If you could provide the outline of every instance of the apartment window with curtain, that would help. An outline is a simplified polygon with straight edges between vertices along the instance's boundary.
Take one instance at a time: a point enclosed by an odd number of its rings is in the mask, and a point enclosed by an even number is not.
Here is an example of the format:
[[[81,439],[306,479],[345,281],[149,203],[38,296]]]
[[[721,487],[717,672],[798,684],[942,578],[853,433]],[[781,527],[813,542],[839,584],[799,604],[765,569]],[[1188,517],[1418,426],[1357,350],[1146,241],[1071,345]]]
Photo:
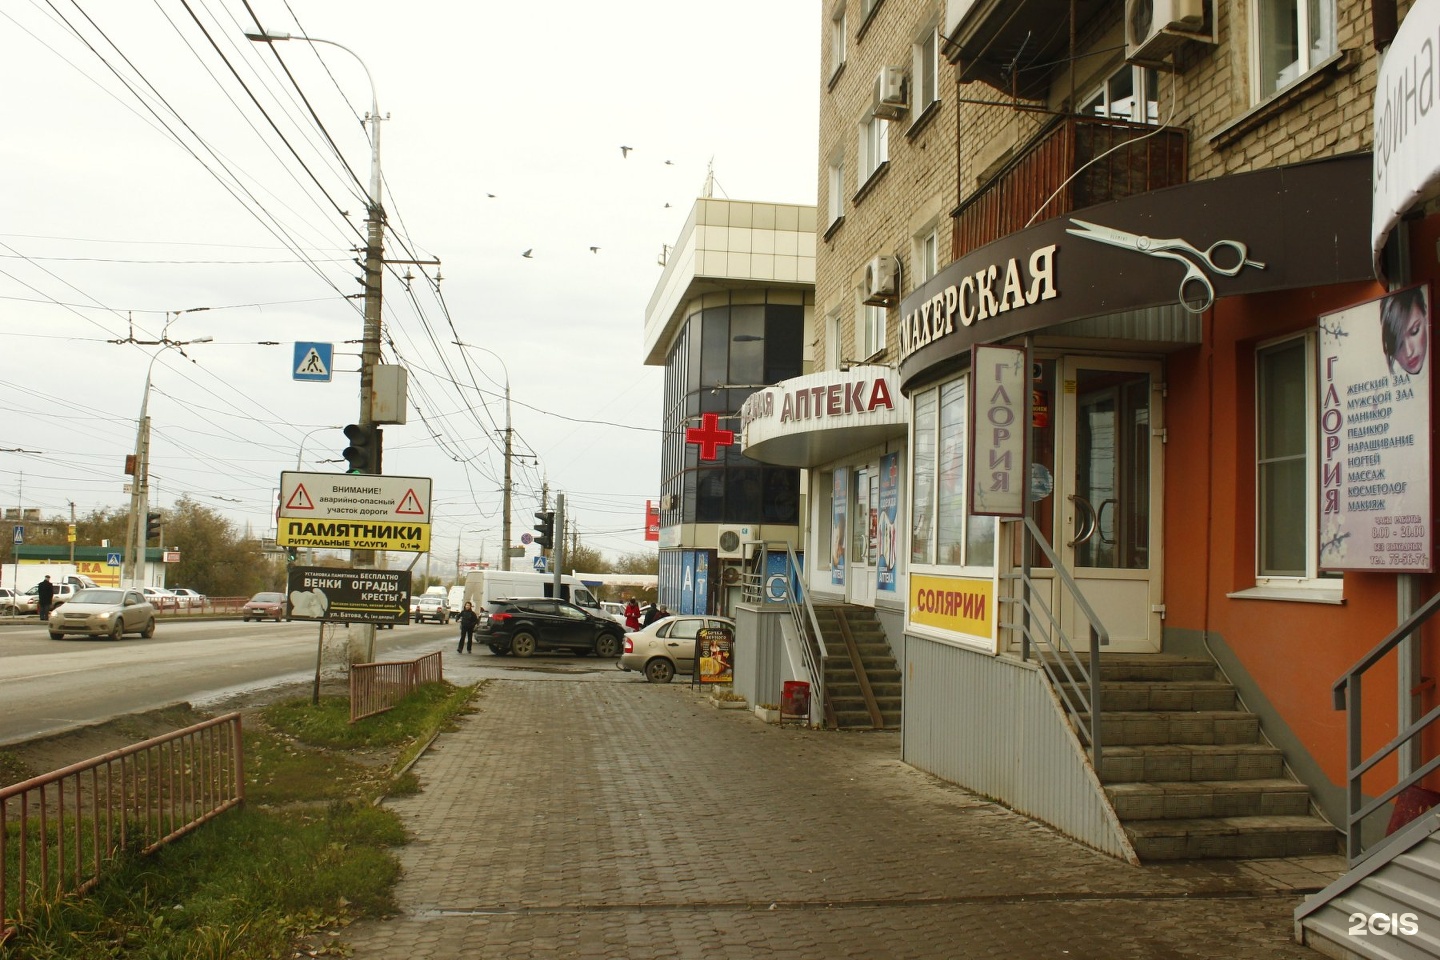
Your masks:
[[[1260,585],[1303,586],[1317,577],[1318,556],[1317,529],[1318,514],[1316,437],[1318,433],[1314,372],[1316,360],[1314,335],[1306,334],[1262,345],[1257,351],[1255,367],[1256,455],[1256,579]],[[1334,588],[1337,579],[1331,577],[1325,585]]]
[[[869,115],[868,111],[859,124],[859,160],[858,181],[863,186],[888,160],[889,120]]]
[[[1255,102],[1262,101],[1307,74],[1336,52],[1336,0],[1256,0],[1252,5],[1252,69]]]

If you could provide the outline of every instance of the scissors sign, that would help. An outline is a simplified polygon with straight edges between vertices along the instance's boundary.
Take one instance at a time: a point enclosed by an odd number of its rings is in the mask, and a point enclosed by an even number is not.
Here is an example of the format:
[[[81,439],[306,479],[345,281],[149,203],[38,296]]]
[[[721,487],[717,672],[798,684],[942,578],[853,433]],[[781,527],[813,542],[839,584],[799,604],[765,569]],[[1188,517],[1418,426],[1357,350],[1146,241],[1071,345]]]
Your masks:
[[[1218,240],[1202,251],[1181,238],[1161,239],[1135,234],[1071,217],[1070,223],[1080,229],[1066,228],[1068,234],[1155,257],[1177,261],[1185,266],[1186,271],[1179,285],[1179,303],[1187,312],[1198,314],[1212,306],[1215,298],[1213,285],[1206,272],[1235,277],[1247,266],[1262,270],[1266,268],[1264,263],[1248,259],[1248,247],[1242,242],[1231,240]]]

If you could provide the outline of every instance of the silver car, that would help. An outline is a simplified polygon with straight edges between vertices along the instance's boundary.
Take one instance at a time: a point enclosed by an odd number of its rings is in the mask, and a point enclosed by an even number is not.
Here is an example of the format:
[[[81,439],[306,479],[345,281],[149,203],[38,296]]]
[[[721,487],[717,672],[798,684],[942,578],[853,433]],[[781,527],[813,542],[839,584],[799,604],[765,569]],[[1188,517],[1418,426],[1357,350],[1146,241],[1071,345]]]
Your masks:
[[[618,667],[623,670],[643,673],[649,682],[666,683],[677,673],[691,674],[694,670],[696,642],[700,629],[725,630],[733,637],[735,628],[734,621],[726,617],[677,615],[663,618],[642,629],[626,634]]]
[[[156,619],[154,609],[140,590],[96,587],[81,589],[66,603],[52,614],[47,623],[51,640],[63,639],[66,634],[79,633],[119,640],[127,633],[137,633],[147,639],[154,636]]]

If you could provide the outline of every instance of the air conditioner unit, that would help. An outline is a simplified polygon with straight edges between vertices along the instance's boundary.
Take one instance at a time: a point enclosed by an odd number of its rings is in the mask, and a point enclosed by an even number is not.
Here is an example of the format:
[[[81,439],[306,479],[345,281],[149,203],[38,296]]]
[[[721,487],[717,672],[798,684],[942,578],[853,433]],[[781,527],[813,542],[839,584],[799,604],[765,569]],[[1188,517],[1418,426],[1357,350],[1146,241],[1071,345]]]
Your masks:
[[[717,541],[717,556],[721,559],[744,559],[744,543],[752,538],[752,527],[748,526],[731,526],[721,527]]]
[[[1125,30],[1126,34],[1126,57],[1128,61],[1142,63],[1158,63],[1186,40],[1199,40],[1211,42],[1211,38],[1201,32],[1205,22],[1204,0],[1126,0]]]
[[[903,67],[893,66],[885,66],[879,71],[874,86],[872,105],[872,116],[893,120],[903,116],[907,108],[907,99],[905,87],[905,73]]]
[[[890,305],[897,299],[899,291],[899,263],[896,257],[889,255],[878,255],[866,265],[863,288],[865,295],[864,303],[868,305]]]

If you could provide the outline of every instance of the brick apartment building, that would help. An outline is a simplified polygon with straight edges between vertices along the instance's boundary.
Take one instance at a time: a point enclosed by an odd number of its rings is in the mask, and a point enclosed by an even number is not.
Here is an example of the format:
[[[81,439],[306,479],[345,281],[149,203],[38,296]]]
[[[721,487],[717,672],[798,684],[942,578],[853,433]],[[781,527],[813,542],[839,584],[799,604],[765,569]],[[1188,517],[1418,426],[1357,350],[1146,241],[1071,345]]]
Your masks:
[[[1440,661],[1428,616],[1440,603],[1436,576],[1429,345],[1440,230],[1435,0],[833,0],[822,5],[815,371],[752,398],[743,441],[750,458],[808,468],[805,578],[811,600],[874,612],[903,681],[899,717],[905,761],[987,794],[1126,859],[1307,854],[1346,848],[1354,859],[1413,846],[1440,825],[1433,803],[1440,729],[1431,729]],[[1373,650],[1381,652],[1362,699],[1349,671]],[[1352,781],[1350,770],[1387,743],[1394,746]],[[1312,939],[1325,907],[1304,908]],[[1351,879],[1324,898],[1343,904]]]

